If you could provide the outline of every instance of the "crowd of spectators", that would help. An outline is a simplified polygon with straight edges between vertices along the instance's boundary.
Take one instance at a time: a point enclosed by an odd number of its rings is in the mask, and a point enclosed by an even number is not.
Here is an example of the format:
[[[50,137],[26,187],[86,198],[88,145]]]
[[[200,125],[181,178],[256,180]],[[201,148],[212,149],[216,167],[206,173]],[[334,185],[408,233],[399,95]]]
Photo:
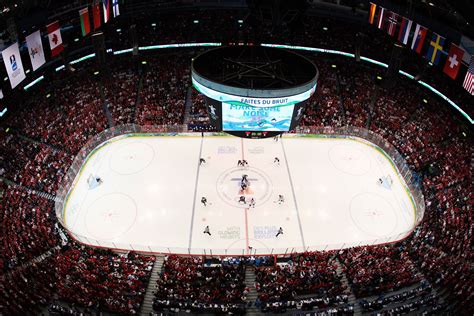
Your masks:
[[[337,273],[337,264],[335,260],[335,256],[333,252],[312,252],[298,255],[294,255],[274,266],[257,267],[255,272],[256,274],[256,287],[258,294],[258,298],[256,304],[263,312],[285,312],[289,309],[310,310],[314,309],[339,308],[348,312],[353,308],[347,305],[348,298],[346,289]],[[298,300],[298,298],[307,295],[311,296]]]
[[[200,257],[182,257],[172,255],[165,257],[162,270],[160,273],[155,292],[154,308],[156,312],[165,309],[179,308],[182,309],[201,309],[206,308],[201,304],[206,304],[212,309],[216,308],[221,311],[237,309],[242,309],[247,294],[249,290],[245,285],[244,281],[245,277],[245,266],[244,261],[239,261],[238,263],[220,262],[216,264],[207,264],[204,258]]]
[[[0,278],[0,315],[38,315],[41,308],[46,306],[56,293],[56,276],[51,269],[55,264],[55,257],[49,257],[39,262],[34,262],[23,269],[19,269],[8,275],[2,275]]]
[[[388,246],[370,247],[370,246],[341,250],[338,254],[343,270],[356,297],[365,297],[399,289],[419,282],[422,278],[411,261],[408,254],[402,250],[390,245]]]
[[[11,185],[1,184],[3,193],[0,208],[0,271],[5,272],[9,271],[20,265],[25,263],[53,247],[58,244],[58,238],[55,226],[56,220],[52,213],[54,209],[54,203],[50,200]]]
[[[89,307],[93,306],[98,310],[105,310],[121,314],[134,314],[138,313],[144,296],[147,283],[155,260],[153,256],[144,256],[133,253],[119,255],[107,250],[90,249],[82,247],[71,247],[63,250],[56,258],[55,272],[57,277],[56,285],[59,299],[66,302],[70,302]]]
[[[155,57],[148,61],[146,72],[143,79],[143,86],[140,92],[140,100],[137,109],[136,123],[140,125],[178,125],[184,123],[184,116],[186,93],[186,89],[190,83],[190,74],[189,70],[191,57],[186,53],[182,54],[168,54],[163,56]]]

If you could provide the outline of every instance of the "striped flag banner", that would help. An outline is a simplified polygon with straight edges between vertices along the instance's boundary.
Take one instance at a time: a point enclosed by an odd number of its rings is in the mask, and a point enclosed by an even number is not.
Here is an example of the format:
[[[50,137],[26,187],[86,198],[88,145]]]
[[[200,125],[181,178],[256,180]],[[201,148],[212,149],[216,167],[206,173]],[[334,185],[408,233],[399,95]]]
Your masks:
[[[80,10],[79,12],[81,25],[82,35],[85,36],[90,33],[91,29],[90,26],[89,11],[87,7],[85,8]]]
[[[386,8],[380,7],[379,14],[377,22],[377,26],[380,30],[383,26],[384,14],[385,9]]]
[[[474,55],[472,55],[470,59],[470,64],[463,83],[463,87],[472,95],[474,95]]]
[[[424,27],[419,24],[417,24],[414,34],[412,42],[411,49],[416,51],[418,54],[422,54],[421,53],[427,32],[427,28]]]
[[[402,17],[402,19],[398,36],[398,41],[406,45],[408,42],[409,37],[413,22],[413,21],[408,19],[404,17]]]
[[[112,0],[112,2],[113,14],[114,18],[120,15],[119,6],[118,0]]]
[[[369,18],[369,23],[372,24],[374,23],[375,14],[377,5],[371,2],[370,1]],[[113,1],[117,1],[119,0],[115,0]]]
[[[108,0],[103,0],[103,7],[104,23],[107,23],[109,21],[110,17],[110,1]]]
[[[388,18],[387,20],[388,24],[387,29],[387,34],[391,35],[389,36],[394,36],[396,32],[396,30],[398,23],[398,14],[394,13],[396,12],[391,12],[388,14]]]
[[[101,25],[101,18],[100,13],[101,15],[100,9],[100,5],[96,3],[97,4],[94,4],[92,8],[93,16],[94,30],[97,30]]]

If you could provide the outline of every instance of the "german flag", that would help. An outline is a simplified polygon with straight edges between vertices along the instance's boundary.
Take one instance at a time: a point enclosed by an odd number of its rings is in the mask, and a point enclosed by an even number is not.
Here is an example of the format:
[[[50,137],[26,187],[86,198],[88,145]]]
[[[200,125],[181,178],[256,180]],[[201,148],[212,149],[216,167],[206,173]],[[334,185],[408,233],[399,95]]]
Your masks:
[[[370,1],[369,18],[369,23],[372,24],[374,23],[375,14],[377,5],[371,2]]]

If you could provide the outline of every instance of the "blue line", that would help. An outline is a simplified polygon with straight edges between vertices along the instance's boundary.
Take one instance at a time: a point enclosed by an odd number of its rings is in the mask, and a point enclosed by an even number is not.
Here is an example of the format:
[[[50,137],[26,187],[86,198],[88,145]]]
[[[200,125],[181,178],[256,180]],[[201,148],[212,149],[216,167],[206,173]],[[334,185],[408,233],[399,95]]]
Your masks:
[[[280,140],[284,156],[289,179],[293,197],[294,202],[298,221],[299,228],[300,230],[301,238],[303,246],[303,251],[307,250],[306,249],[303,231],[302,228],[300,217],[297,202],[295,192],[291,176],[286,153],[283,143],[283,139],[281,137]]]
[[[190,230],[189,240],[188,247],[189,252],[191,248],[192,240],[193,228],[195,211],[197,194],[197,189],[201,163],[200,162],[200,157],[201,159],[203,145],[204,137],[202,137],[201,140],[199,155],[198,160],[197,158],[198,163],[196,177],[193,202]]]

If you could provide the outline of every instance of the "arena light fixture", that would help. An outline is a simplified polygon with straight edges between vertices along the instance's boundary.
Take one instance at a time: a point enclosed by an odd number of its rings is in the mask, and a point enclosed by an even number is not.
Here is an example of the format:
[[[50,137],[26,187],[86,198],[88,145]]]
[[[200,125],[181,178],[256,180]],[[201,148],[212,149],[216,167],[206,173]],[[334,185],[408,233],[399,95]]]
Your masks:
[[[33,86],[39,82],[44,79],[44,76],[41,76],[37,78],[24,87],[25,92],[26,91]]]
[[[156,27],[156,23],[152,23],[151,25],[152,27]]]
[[[332,64],[331,66],[332,68],[336,68],[338,67],[334,64]]]
[[[6,77],[5,76],[4,81],[8,81],[8,77]]]
[[[92,74],[97,75],[101,72],[97,71],[96,71]]]
[[[380,80],[384,79],[380,76],[375,77],[378,79],[376,80]]]
[[[121,31],[121,29],[119,28],[116,30],[119,34]]]
[[[429,101],[425,98],[423,98],[423,101],[426,105],[428,102]]]
[[[142,65],[146,65],[147,63],[147,61],[142,61],[141,63]]]
[[[24,72],[27,74],[31,72],[31,71],[32,70],[28,69]]]
[[[0,113],[1,115],[2,117],[7,110],[6,108]],[[10,128],[6,128],[5,132],[8,133],[10,130]]]
[[[49,92],[46,96],[46,98],[50,98],[51,96],[51,94]]]
[[[323,27],[323,30],[326,31],[329,29],[327,27]]]
[[[199,22],[199,20],[194,20],[193,22],[194,24],[198,24]]]
[[[7,111],[7,108],[4,108],[0,113],[0,117],[4,116]],[[8,127],[6,130],[7,134],[9,130],[9,129]]]
[[[238,21],[239,24],[243,24],[244,21],[242,20],[238,20]]]
[[[79,38],[75,38],[74,41],[74,42],[78,42],[79,40]]]

